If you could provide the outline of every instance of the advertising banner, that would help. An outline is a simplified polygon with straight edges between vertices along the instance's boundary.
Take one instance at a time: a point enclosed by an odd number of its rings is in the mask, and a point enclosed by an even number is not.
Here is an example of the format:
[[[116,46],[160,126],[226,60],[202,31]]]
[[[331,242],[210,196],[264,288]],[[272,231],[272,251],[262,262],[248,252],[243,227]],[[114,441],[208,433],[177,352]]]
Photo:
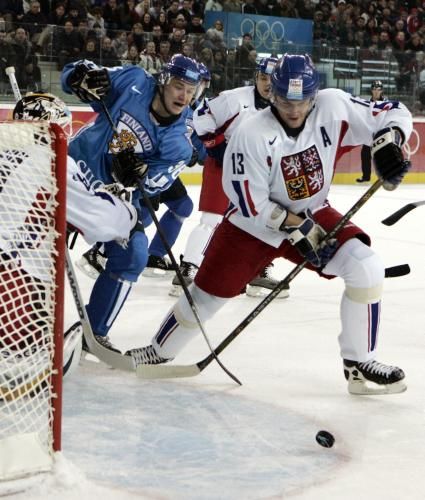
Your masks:
[[[224,33],[226,33],[226,43],[228,48],[234,48],[238,46],[243,35],[247,33],[251,34],[257,52],[262,53],[270,53],[272,52],[280,54],[293,48],[293,51],[302,50],[303,53],[311,51],[312,43],[313,21],[307,20],[270,16],[252,15],[246,15],[233,13],[206,11],[204,23],[206,29],[211,27],[217,19],[222,20],[224,27]]]

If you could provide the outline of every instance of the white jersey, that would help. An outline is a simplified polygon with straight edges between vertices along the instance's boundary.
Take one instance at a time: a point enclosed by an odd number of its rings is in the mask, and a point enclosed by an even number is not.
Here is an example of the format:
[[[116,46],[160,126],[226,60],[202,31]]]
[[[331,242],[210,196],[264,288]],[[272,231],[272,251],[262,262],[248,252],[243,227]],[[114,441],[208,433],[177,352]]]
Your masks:
[[[289,137],[271,108],[263,110],[241,124],[232,136],[226,149],[223,165],[223,188],[232,204],[226,216],[234,225],[277,248],[286,237],[287,233],[267,227],[271,214],[277,203],[296,214],[308,209],[314,211],[323,206],[327,199],[337,159],[345,152],[357,145],[365,144],[370,145],[374,134],[385,127],[395,126],[401,129],[407,142],[412,130],[412,116],[404,105],[395,101],[369,102],[336,89],[327,89],[318,92],[316,104],[306,121],[304,129],[296,138]]]
[[[220,133],[224,134],[224,139],[228,142],[232,134],[242,121],[253,114],[258,112],[255,106],[255,86],[247,86],[221,92],[217,97],[210,99],[205,99],[205,102],[195,110],[193,117],[194,126],[199,138],[209,134],[215,134]]]

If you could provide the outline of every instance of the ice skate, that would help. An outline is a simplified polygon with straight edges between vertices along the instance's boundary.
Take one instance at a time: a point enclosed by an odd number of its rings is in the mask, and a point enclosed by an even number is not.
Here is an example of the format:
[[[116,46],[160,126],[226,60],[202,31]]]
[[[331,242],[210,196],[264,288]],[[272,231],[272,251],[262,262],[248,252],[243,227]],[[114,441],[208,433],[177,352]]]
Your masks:
[[[95,245],[82,255],[80,259],[75,262],[76,266],[85,274],[89,277],[96,280],[100,273],[105,270],[106,260],[107,260],[105,256],[99,249],[96,245]]]
[[[157,354],[152,345],[144,347],[131,349],[125,352],[125,356],[131,356],[134,360],[136,366],[143,364],[154,365],[168,362],[171,359],[163,358]]]
[[[277,285],[280,282],[272,276],[273,263],[271,263],[265,267],[261,273],[257,276],[247,285],[246,290],[246,295],[250,297],[263,297],[269,294]],[[289,285],[286,285],[284,289],[280,292],[277,298],[289,298]]]
[[[110,340],[109,336],[104,336],[93,334],[96,341],[101,345],[107,349],[111,351],[116,352],[121,354],[121,352],[118,348],[114,346]],[[84,336],[83,335],[82,344],[82,348],[84,352],[90,353],[90,350],[85,340]],[[78,325],[79,323],[72,325],[71,329]]]
[[[389,394],[404,392],[407,388],[403,380],[405,376],[404,371],[397,367],[383,364],[373,360],[365,362],[360,362],[343,360],[345,377],[348,382],[348,391],[352,394],[360,395]]]
[[[197,272],[198,268],[197,266],[189,262],[184,261],[181,255],[181,261],[179,269],[184,279],[186,286],[188,286],[192,283]],[[180,280],[176,274],[172,281],[172,287],[169,292],[169,296],[179,297],[182,293],[183,289],[181,285]]]
[[[172,264],[169,259],[152,255],[149,255],[148,262],[142,274],[145,277],[166,277],[171,275],[174,271]]]

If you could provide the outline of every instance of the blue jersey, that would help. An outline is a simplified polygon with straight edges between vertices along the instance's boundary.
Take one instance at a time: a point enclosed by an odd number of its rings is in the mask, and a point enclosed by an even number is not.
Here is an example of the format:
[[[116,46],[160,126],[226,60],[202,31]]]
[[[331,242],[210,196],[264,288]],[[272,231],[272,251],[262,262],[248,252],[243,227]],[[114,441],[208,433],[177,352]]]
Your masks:
[[[164,126],[159,125],[150,113],[150,106],[157,90],[156,80],[139,66],[108,68],[112,86],[105,101],[119,134],[114,133],[101,105],[95,101],[91,103],[92,108],[99,114],[94,123],[89,124],[81,129],[71,141],[69,145],[69,154],[76,162],[84,162],[95,178],[106,183],[115,182],[111,174],[112,154],[129,147],[133,147],[135,151],[149,167],[144,189],[151,196],[169,188],[191,158],[193,149],[190,136],[192,131],[192,110],[188,107],[181,114],[179,118],[170,125]],[[74,67],[79,62],[65,65],[61,78],[63,90],[68,93],[72,92],[67,80]],[[93,63],[85,62],[96,67]]]

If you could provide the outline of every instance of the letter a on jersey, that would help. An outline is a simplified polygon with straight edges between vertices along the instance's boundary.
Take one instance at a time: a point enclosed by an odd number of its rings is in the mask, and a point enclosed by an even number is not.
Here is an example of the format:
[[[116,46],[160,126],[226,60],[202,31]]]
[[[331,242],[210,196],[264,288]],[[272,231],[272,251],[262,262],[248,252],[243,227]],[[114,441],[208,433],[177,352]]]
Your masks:
[[[331,145],[331,141],[328,134],[327,133],[325,127],[321,126],[320,128],[322,136],[323,142],[324,147],[328,147],[326,146]]]

